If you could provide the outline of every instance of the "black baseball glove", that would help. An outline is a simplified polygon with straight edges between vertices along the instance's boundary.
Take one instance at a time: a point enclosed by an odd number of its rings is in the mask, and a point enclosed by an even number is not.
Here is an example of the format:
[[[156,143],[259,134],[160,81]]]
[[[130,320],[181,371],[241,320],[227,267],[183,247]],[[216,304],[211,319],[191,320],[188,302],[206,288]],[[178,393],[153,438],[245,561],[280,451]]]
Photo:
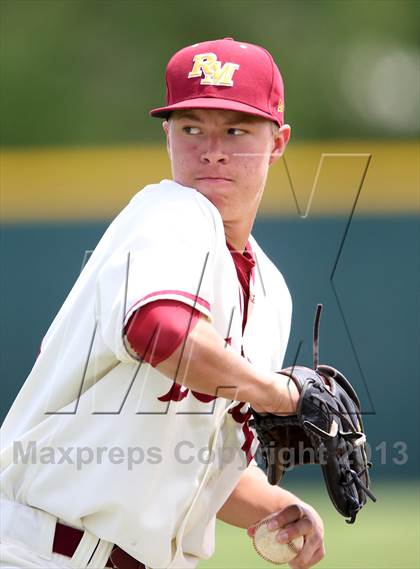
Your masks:
[[[370,481],[368,471],[371,465],[367,460],[366,447],[366,439],[363,428],[358,397],[351,385],[341,372],[328,365],[318,365],[318,336],[320,316],[322,305],[318,305],[314,328],[314,369],[297,366],[280,371],[283,375],[287,375],[296,385],[300,393],[300,397],[296,414],[290,415],[261,414],[254,411],[251,425],[255,428],[261,444],[261,450],[266,464],[268,481],[274,486],[278,483],[286,469],[303,464],[320,464],[330,498],[337,510],[348,519],[348,523],[354,523],[357,514],[366,502],[367,496],[376,501],[369,488]]]

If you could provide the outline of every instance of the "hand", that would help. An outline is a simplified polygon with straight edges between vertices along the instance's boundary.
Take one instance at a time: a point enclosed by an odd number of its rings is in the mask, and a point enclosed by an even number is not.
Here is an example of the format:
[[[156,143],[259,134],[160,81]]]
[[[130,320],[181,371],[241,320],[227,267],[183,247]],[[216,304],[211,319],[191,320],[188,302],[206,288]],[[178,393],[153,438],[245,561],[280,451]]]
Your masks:
[[[300,398],[300,394],[293,380],[289,377],[280,373],[270,373],[270,383],[269,388],[264,389],[258,401],[251,403],[252,408],[259,413],[272,413],[281,415],[296,414],[297,406]]]
[[[298,556],[289,563],[290,569],[308,569],[322,560],[325,555],[324,538],[324,528],[323,523],[318,513],[312,507],[307,504],[300,503],[291,505],[280,511],[275,513],[268,524],[268,529],[277,532],[277,540],[281,543],[285,543],[299,536],[304,536],[304,545]],[[246,531],[251,538],[255,532],[255,526],[253,526]]]

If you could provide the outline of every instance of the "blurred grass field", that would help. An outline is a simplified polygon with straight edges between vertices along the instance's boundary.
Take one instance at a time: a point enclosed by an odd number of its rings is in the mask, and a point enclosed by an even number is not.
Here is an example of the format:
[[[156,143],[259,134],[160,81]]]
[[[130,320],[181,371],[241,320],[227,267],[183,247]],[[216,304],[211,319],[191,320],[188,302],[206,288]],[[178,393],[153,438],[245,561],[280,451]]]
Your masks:
[[[348,525],[335,510],[326,495],[326,491],[323,487],[303,486],[290,489],[302,498],[317,508],[324,520],[326,529],[326,557],[317,567],[325,569],[418,569],[420,565],[420,535],[419,484],[414,481],[409,482],[396,480],[375,484],[374,490],[378,500],[376,504],[368,503],[354,525]],[[216,540],[216,553],[211,559],[200,563],[199,569],[249,569],[267,568],[273,566],[259,558],[253,549],[251,541],[243,530],[218,522]]]

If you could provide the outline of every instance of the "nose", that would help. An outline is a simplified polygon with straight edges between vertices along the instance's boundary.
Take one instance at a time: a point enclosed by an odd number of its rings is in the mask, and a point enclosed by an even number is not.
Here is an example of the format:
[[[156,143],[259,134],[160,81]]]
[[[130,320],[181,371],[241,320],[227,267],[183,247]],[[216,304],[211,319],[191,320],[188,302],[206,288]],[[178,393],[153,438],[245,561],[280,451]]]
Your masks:
[[[203,150],[201,154],[201,162],[207,164],[226,164],[230,158],[224,149],[220,137],[216,136],[209,136],[205,143]]]

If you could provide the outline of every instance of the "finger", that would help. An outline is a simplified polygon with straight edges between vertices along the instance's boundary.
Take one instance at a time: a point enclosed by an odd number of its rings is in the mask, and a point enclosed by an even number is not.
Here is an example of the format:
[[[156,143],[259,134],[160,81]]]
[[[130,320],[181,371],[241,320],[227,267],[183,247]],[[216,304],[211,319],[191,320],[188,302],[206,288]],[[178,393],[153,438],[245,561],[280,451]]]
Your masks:
[[[316,549],[312,548],[308,548],[304,551],[305,548],[301,550],[298,556],[292,560],[289,564],[291,569],[308,569],[323,559],[325,555],[325,549],[322,543],[321,546]]]
[[[313,524],[309,518],[303,516],[303,518],[282,528],[276,535],[276,539],[281,543],[285,543],[296,538],[300,536],[306,536],[312,532],[314,528]]]
[[[269,529],[275,530],[276,529],[281,528],[288,524],[296,521],[303,517],[305,513],[304,509],[298,504],[293,505],[289,506],[275,515],[268,525]],[[274,520],[276,521],[277,527],[275,527]]]
[[[247,532],[248,536],[253,537],[259,525],[260,526],[264,521],[264,523],[268,523],[273,519],[275,518],[276,514],[270,514],[270,515],[251,526],[247,528]]]
[[[316,550],[311,561],[312,561],[312,564],[315,564],[322,560],[325,556],[325,548],[323,544],[321,547]]]
[[[250,526],[256,529],[259,525],[263,523],[267,524],[268,529],[272,531],[276,530],[280,527],[278,522],[277,520],[278,512],[273,513],[275,514],[271,514],[261,520],[256,524],[254,526]]]
[[[253,537],[254,536],[256,531],[256,527],[254,526],[252,526],[247,529],[247,534],[249,537]]]

